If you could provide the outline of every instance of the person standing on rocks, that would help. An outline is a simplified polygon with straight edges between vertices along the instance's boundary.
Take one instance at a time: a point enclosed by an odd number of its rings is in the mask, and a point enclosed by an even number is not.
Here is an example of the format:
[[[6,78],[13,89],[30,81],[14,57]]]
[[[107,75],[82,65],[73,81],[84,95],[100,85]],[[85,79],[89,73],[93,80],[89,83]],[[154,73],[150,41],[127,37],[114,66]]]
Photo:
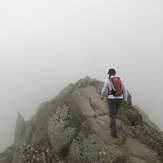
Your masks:
[[[107,98],[109,110],[110,121],[111,135],[112,137],[119,138],[118,134],[117,133],[116,122],[116,118],[118,110],[118,109],[123,102],[124,107],[125,106],[127,105],[127,90],[123,81],[121,78],[116,76],[116,72],[115,69],[111,68],[108,71],[109,79],[107,78],[104,83],[101,93],[101,100],[103,100],[106,90],[108,90],[108,96]]]

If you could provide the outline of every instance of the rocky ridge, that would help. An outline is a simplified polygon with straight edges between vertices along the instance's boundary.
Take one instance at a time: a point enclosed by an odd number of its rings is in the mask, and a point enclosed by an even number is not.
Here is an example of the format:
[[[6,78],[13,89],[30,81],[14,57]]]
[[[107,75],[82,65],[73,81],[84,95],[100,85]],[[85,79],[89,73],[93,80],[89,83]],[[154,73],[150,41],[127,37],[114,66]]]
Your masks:
[[[143,117],[138,108],[132,105],[132,99],[129,93],[128,99],[129,103],[127,107],[121,106],[117,117],[117,123],[119,136],[119,140],[110,136],[109,120],[110,121],[106,97],[103,102],[100,98],[100,94],[103,84],[104,83],[96,79],[91,79],[87,77],[80,80],[74,84],[70,84],[64,89],[53,99],[47,102],[42,103],[39,107],[36,114],[32,117],[30,121],[26,122],[24,120],[20,113],[18,113],[18,117],[14,134],[15,140],[12,146],[7,148],[4,152],[0,153],[0,163],[95,163],[154,163],[163,163],[163,134],[153,125],[151,126]]]

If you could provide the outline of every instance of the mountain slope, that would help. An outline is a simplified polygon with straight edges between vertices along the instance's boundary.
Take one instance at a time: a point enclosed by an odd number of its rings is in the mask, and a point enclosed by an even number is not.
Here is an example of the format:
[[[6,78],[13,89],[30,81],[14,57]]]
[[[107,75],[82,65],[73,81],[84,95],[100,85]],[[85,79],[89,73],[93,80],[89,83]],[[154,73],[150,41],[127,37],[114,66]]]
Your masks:
[[[127,107],[121,106],[117,118],[117,124],[119,136],[119,140],[110,136],[109,120],[110,121],[107,103],[107,100],[102,101],[100,98],[100,92],[104,82],[87,77],[80,80],[74,84],[72,83],[64,89],[53,99],[40,105],[36,114],[28,122],[24,122],[23,118],[19,114],[15,131],[15,141],[12,147],[7,148],[4,152],[0,154],[0,163],[25,163],[29,162],[40,163],[98,163],[150,163],[154,162],[159,163],[163,162],[163,138],[162,133],[152,127],[145,122],[143,120],[142,116],[136,107],[132,106],[131,95],[128,96],[129,103]]]

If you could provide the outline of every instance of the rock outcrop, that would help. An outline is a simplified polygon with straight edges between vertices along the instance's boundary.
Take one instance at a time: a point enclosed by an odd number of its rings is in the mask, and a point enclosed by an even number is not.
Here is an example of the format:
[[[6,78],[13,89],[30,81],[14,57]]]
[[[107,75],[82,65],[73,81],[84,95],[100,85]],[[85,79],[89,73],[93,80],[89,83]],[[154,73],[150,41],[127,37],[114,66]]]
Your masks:
[[[24,119],[20,113],[18,113],[18,114],[15,130],[14,135],[15,141],[14,142],[14,146],[16,146],[22,138],[24,133],[26,129],[26,123]]]
[[[147,114],[138,107],[139,106],[134,105],[135,108],[138,109],[138,110],[141,114],[143,118],[144,122],[145,122],[152,127],[158,130],[159,131],[160,131],[159,127],[150,120]]]
[[[15,131],[15,140],[14,145],[2,153],[0,153],[0,163],[69,163],[144,163],[159,163],[163,162],[163,134],[145,122],[141,113],[136,107],[132,106],[131,95],[128,96],[129,103],[127,107],[120,106],[116,121],[118,129],[119,139],[116,139],[110,136],[110,132],[109,123],[110,121],[108,107],[106,98],[102,101],[100,98],[100,94],[103,84],[104,83],[96,79],[91,79],[88,77],[80,80],[74,84],[72,83],[60,92],[55,98],[50,101],[42,103],[39,107],[37,113],[32,117],[30,121],[25,122],[18,116],[18,124]]]

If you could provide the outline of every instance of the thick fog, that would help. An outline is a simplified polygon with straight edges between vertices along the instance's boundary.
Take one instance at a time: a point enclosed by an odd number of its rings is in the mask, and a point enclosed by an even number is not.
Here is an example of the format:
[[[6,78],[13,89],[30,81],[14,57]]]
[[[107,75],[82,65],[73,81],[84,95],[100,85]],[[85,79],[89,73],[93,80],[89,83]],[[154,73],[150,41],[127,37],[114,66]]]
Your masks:
[[[118,76],[121,76],[125,82],[127,88],[131,94],[133,103],[143,110],[158,127],[163,130],[163,106],[162,102],[163,94],[163,60],[162,56],[163,52],[163,0],[138,0],[134,1],[128,0],[83,0],[81,1],[73,0],[2,0],[0,2],[0,151],[2,151],[12,144],[14,139],[14,131],[18,112],[20,112],[27,122],[36,112],[38,107],[41,103],[52,99],[64,88],[69,84],[77,82],[78,80],[87,76],[103,81],[107,78],[107,72],[110,67],[115,68]]]

